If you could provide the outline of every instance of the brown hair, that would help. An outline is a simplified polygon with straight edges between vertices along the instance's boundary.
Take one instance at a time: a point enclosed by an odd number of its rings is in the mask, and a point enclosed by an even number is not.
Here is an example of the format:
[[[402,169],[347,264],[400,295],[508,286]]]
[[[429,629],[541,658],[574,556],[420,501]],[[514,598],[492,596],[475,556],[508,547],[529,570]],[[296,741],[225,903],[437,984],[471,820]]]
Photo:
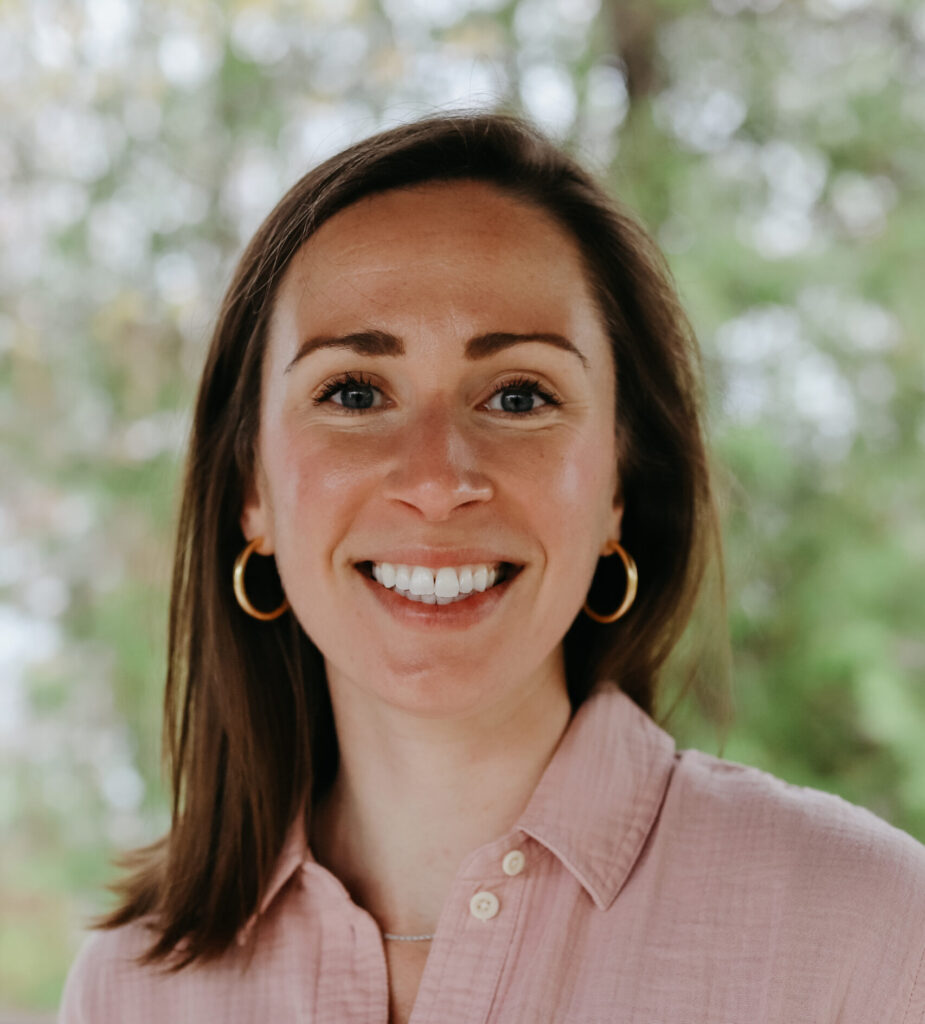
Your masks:
[[[265,335],[277,288],[295,253],[328,218],[364,196],[421,183],[473,179],[487,182],[550,213],[578,241],[611,339],[617,375],[616,427],[623,498],[622,542],[638,563],[640,581],[637,599],[625,618],[605,626],[579,613],[564,639],[569,695],[576,708],[597,679],[609,678],[651,715],[661,668],[688,621],[711,549],[719,550],[719,531],[701,426],[698,347],[659,250],[644,229],[577,164],[524,122],[511,116],[478,113],[434,117],[381,132],[332,157],[298,181],[268,216],[244,252],[222,305],[204,368],[196,405],[179,517],[169,621],[169,660],[165,696],[164,757],[172,785],[172,825],[160,841],[120,858],[131,875],[110,886],[121,902],[92,926],[110,929],[140,918],[151,918],[155,939],[138,963],[163,961],[183,939],[184,951],[172,971],[225,953],[264,893],[289,826],[303,801],[324,790],[336,772],[337,747],[322,657],[291,613],[267,624],[248,617],[235,603],[230,580],[234,559],[245,543],[238,520],[254,460]],[[616,557],[601,561],[588,599],[593,609],[615,608],[624,587]],[[276,573],[267,582],[247,584],[256,606],[270,608],[280,599]]]

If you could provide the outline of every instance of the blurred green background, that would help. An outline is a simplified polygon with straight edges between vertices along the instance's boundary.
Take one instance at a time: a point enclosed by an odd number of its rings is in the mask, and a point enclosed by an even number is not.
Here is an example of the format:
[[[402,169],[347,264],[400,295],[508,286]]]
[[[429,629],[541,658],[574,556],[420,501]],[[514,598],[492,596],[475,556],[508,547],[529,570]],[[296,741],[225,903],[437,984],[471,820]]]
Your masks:
[[[713,442],[724,478],[735,716],[722,754],[797,783],[833,791],[925,840],[925,402],[925,5],[897,0],[602,0],[302,0],[298,3],[106,0],[0,2],[0,945],[0,1020],[43,1019],[55,1007],[86,916],[108,905],[109,856],[162,833],[168,818],[158,760],[167,592],[179,469],[193,394],[216,307],[240,247],[286,187],[321,158],[384,126],[432,111],[500,107],[524,112],[602,175],[654,233],[666,253],[705,351]],[[679,744],[718,752],[706,711],[692,700],[674,728]]]

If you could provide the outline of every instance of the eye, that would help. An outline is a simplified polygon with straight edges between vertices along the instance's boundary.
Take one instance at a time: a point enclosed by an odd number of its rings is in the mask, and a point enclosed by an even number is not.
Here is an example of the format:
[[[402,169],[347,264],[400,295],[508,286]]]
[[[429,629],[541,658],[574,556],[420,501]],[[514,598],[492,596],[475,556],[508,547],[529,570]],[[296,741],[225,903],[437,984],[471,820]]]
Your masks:
[[[342,407],[344,411],[353,413],[361,412],[374,407],[376,394],[379,390],[362,374],[356,376],[348,372],[324,384],[321,390],[312,400],[315,405],[329,402]],[[333,400],[335,395],[340,395],[340,401]]]
[[[547,406],[556,406],[562,403],[542,386],[539,382],[531,378],[523,377],[503,382],[493,394],[488,403],[488,407],[496,411],[518,416],[523,416],[537,413]],[[535,405],[537,399],[542,399],[542,405]],[[493,404],[496,399],[500,399],[500,405]]]

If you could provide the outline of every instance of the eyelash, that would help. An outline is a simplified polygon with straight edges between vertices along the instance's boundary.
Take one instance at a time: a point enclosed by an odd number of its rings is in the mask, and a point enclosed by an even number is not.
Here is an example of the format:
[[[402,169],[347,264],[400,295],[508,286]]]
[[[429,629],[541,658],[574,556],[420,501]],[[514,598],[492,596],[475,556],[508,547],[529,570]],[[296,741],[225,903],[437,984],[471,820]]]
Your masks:
[[[521,376],[503,382],[496,388],[491,397],[503,391],[517,391],[542,398],[547,405],[519,413],[501,411],[503,415],[518,418],[523,418],[538,414],[548,406],[558,406],[562,403],[556,396],[545,390],[539,382],[531,378]],[[362,373],[356,375],[346,372],[325,383],[319,392],[313,399],[313,404],[317,406],[329,401],[333,395],[347,387],[374,388],[375,384]],[[360,414],[371,411],[371,409],[352,409],[341,405],[342,411],[351,414]]]

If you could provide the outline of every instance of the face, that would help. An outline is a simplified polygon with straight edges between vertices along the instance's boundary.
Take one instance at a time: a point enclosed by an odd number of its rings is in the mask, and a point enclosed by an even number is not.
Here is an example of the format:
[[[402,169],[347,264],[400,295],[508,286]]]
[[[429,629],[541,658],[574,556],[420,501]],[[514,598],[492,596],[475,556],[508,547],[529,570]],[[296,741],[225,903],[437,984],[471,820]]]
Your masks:
[[[323,655],[332,696],[350,693],[426,716],[463,716],[530,695],[537,687],[565,687],[561,640],[581,607],[606,540],[619,537],[620,514],[614,424],[615,379],[610,347],[576,244],[547,213],[485,184],[463,182],[397,190],[360,201],[329,219],[295,256],[279,289],[267,340],[255,471],[240,521],[246,538],[263,537],[260,553],[273,553],[293,612]],[[401,592],[435,589],[415,601]]]

